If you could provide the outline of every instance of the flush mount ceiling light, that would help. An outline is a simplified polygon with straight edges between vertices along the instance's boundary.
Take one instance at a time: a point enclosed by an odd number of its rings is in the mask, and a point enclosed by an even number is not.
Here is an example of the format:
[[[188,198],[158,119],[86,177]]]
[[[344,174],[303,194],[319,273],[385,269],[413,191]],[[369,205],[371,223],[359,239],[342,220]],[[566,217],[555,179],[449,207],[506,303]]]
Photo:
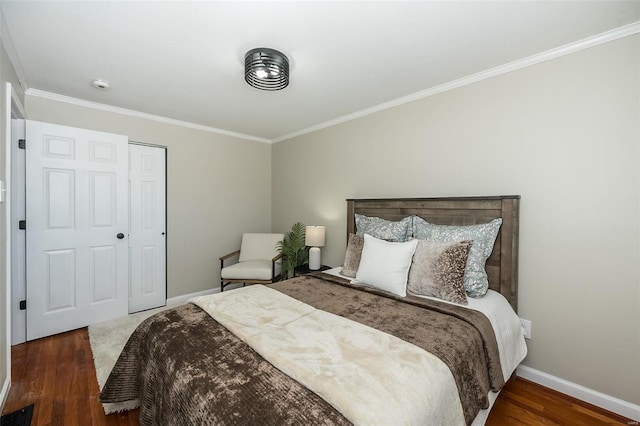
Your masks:
[[[276,50],[267,48],[255,48],[246,53],[245,58],[245,79],[248,84],[253,87],[262,90],[272,91],[284,89],[289,83],[289,62],[287,57],[282,53]]]

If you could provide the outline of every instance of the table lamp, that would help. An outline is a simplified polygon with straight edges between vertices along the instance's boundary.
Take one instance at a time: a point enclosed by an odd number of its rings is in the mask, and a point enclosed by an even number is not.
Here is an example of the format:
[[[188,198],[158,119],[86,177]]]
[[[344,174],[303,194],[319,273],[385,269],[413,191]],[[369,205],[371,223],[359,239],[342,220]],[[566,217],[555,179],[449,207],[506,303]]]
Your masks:
[[[305,245],[310,247],[309,254],[309,270],[319,270],[321,266],[321,249],[319,248],[325,245],[325,226],[306,226],[305,233]]]

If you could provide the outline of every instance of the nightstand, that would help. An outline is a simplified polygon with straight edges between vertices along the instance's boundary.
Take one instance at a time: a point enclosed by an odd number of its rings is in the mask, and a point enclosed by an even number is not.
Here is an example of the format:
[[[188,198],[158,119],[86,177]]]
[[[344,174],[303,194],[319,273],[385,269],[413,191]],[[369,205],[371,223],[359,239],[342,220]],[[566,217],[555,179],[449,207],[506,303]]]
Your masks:
[[[299,276],[306,275],[310,273],[315,272],[324,271],[332,268],[331,266],[323,265],[321,265],[320,269],[316,270],[310,270],[308,266],[309,265],[303,265],[295,268],[294,273],[294,277]]]

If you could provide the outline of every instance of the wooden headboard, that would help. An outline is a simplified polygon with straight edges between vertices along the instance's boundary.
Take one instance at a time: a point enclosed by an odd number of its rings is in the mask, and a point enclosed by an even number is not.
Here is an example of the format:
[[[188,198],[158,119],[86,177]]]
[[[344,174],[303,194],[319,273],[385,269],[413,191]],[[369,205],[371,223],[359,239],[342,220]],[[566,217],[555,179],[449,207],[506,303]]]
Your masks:
[[[451,225],[469,225],[488,222],[496,218],[503,218],[503,223],[495,243],[493,251],[486,264],[490,288],[504,295],[517,313],[518,263],[519,207],[520,196],[493,196],[487,197],[412,198],[376,199],[347,199],[347,241],[349,233],[355,233],[355,213],[395,221],[399,220],[407,216],[416,215],[434,224]]]

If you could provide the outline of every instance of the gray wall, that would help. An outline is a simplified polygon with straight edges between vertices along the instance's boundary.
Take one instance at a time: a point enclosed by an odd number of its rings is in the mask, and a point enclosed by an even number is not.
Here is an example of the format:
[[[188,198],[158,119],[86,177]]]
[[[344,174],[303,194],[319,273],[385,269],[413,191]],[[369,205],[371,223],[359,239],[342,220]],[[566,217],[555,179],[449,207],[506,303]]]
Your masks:
[[[272,230],[283,231],[296,221],[327,226],[327,244],[323,251],[323,263],[335,266],[343,262],[346,240],[346,197],[411,197],[521,194],[519,315],[533,321],[533,335],[525,365],[636,404],[640,403],[639,195],[640,95],[640,34],[506,74],[273,145],[272,157]]]
[[[270,145],[207,132],[89,108],[28,95],[25,100],[28,119],[128,135],[131,141],[162,145],[168,148],[167,208],[168,298],[210,289],[219,286],[219,257],[239,248],[242,232],[270,232],[271,208],[271,149]]]

